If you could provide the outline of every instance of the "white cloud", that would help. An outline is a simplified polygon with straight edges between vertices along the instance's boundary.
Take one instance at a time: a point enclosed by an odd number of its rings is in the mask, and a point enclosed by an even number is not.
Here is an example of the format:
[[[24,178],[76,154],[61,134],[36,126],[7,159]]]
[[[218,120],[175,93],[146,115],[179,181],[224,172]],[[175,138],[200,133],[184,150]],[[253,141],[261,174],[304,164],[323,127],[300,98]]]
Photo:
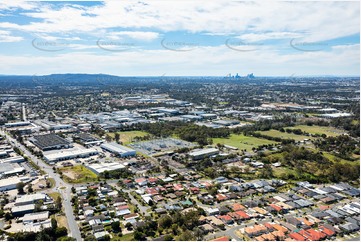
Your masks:
[[[106,38],[112,39],[115,40],[120,40],[126,38],[130,38],[136,40],[149,41],[157,39],[159,37],[159,33],[154,32],[150,32],[132,31],[120,31],[118,32],[110,32],[106,34]]]
[[[23,40],[23,37],[17,36],[12,36],[10,31],[8,31],[0,30],[0,42],[18,42]]]
[[[235,2],[213,1],[206,4],[202,2],[178,1],[158,1],[145,3],[129,1],[107,1],[103,4],[98,6],[81,7],[68,4],[58,9],[52,9],[50,3],[44,4],[41,8],[23,14],[43,20],[39,22],[33,22],[23,25],[6,22],[0,23],[0,28],[8,28],[30,32],[51,33],[79,32],[94,33],[94,31],[105,30],[112,28],[148,28],[163,31],[175,31],[180,30],[192,32],[225,33],[236,33],[241,34],[245,32],[264,33],[305,33],[309,41],[321,41],[359,33],[359,2],[248,2]]]

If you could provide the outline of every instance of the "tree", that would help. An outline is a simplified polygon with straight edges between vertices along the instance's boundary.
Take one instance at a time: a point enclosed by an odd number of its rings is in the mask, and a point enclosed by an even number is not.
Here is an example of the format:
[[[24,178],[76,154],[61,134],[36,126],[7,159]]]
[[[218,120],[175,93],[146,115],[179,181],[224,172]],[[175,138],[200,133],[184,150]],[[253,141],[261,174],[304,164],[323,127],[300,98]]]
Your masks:
[[[71,191],[74,195],[76,192],[76,191],[75,187],[73,187],[72,186]]]
[[[5,220],[7,221],[11,220],[13,216],[8,212],[6,212],[5,215]]]
[[[158,223],[159,227],[163,229],[169,228],[172,224],[172,222],[173,222],[171,217],[168,215],[163,215],[163,216],[159,218]]]
[[[125,227],[128,229],[126,230],[131,230],[133,227],[133,225],[129,222],[128,221],[125,225]]]
[[[59,195],[56,199],[55,206],[58,210],[61,210],[62,206],[62,201],[60,196]]]
[[[16,187],[18,191],[19,194],[24,194],[24,190],[25,184],[22,182],[18,182],[20,183],[17,183]]]
[[[32,193],[33,191],[32,185],[30,182],[27,187],[28,193]]]
[[[116,222],[112,222],[111,227],[113,231],[117,233],[121,231],[120,222],[118,221],[114,221]]]
[[[115,138],[116,142],[119,142],[120,138],[120,134],[118,132],[116,133],[115,134]]]
[[[194,235],[191,231],[187,230],[184,231],[184,233],[183,231],[179,237],[179,240],[182,241],[187,241],[196,240],[195,236]]]
[[[58,225],[57,220],[55,218],[51,218],[51,227],[53,230],[57,229]]]

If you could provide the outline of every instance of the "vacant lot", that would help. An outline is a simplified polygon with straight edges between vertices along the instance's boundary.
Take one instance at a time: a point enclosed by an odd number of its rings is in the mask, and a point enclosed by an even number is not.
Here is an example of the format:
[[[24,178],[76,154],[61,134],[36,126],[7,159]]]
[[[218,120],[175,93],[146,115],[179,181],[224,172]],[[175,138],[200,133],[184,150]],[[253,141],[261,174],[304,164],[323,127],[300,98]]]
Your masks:
[[[81,183],[92,182],[97,180],[97,175],[88,169],[81,165],[79,165],[77,166],[60,168],[63,174],[64,180],[69,183]]]
[[[324,134],[328,136],[337,136],[342,134],[346,132],[345,131],[333,127],[323,126],[319,126],[315,125],[311,126],[305,125],[297,125],[299,126],[289,127],[287,128],[292,129],[301,129],[301,130],[311,134],[317,134],[321,135]]]
[[[284,139],[292,139],[296,141],[303,141],[305,139],[312,139],[312,137],[301,135],[297,135],[292,133],[282,132],[281,132],[277,130],[272,129],[272,130],[257,132],[263,135],[265,135],[273,137],[278,137]]]
[[[143,137],[150,134],[146,133],[148,132],[138,131],[126,131],[122,132],[117,132],[109,133],[107,134],[113,138],[115,137],[115,133],[118,133],[120,135],[120,139],[119,140],[124,144],[128,144],[132,142],[135,137]]]
[[[230,138],[214,138],[213,140],[213,144],[219,144],[217,143],[233,146],[238,148],[241,150],[247,149],[246,150],[251,152],[252,148],[257,148],[258,146],[272,144],[276,144],[279,142],[271,141],[266,139],[258,138],[250,136],[239,135],[231,134]]]

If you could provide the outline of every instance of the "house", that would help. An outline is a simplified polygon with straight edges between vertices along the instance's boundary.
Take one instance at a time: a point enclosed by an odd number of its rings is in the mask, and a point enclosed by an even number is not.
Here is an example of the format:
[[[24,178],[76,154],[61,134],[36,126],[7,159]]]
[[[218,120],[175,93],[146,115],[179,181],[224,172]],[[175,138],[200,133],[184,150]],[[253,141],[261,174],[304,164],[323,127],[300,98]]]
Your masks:
[[[347,223],[340,225],[339,226],[340,229],[346,233],[351,233],[359,230],[361,228],[358,225],[348,222]]]
[[[200,226],[200,229],[204,231],[205,233],[209,233],[214,232],[214,228],[210,225],[208,224],[204,224]]]
[[[211,225],[216,226],[222,228],[224,228],[224,224],[223,221],[213,216],[209,216],[208,218],[210,221]]]
[[[313,229],[310,229],[306,230],[299,230],[301,231],[297,232],[309,240],[314,241],[318,241],[323,239],[326,238],[326,234],[323,233],[319,231],[317,231]]]
[[[224,237],[220,237],[213,240],[211,241],[229,241],[230,240],[228,236],[222,236]]]
[[[288,236],[293,239],[297,241],[304,241],[307,239],[300,234],[296,232],[292,232],[294,233],[290,233]]]
[[[247,236],[251,237],[251,238],[268,232],[267,228],[263,225],[256,225],[258,224],[255,225],[250,227],[246,227],[244,230]]]
[[[319,229],[329,238],[335,235],[336,234],[335,231],[331,230],[332,229],[327,228],[324,226],[319,226]]]
[[[245,210],[246,208],[242,205],[238,203],[234,203],[232,206],[232,210],[235,212],[241,210]]]
[[[232,224],[234,222],[232,218],[230,217],[232,216],[226,215],[222,215],[217,217],[222,220],[225,224]]]

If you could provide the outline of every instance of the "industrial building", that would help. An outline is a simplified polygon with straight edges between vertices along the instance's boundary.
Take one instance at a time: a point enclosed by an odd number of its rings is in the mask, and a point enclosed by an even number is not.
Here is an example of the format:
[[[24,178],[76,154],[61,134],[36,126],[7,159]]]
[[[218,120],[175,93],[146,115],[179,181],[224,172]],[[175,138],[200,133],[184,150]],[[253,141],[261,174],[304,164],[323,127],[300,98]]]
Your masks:
[[[34,212],[35,208],[35,204],[29,204],[25,205],[15,206],[11,208],[12,215],[15,217],[19,217],[24,215],[30,213]]]
[[[30,179],[28,177],[24,177],[14,176],[16,177],[12,177],[4,179],[0,179],[0,192],[5,191],[16,189],[17,184],[21,182],[25,183],[30,182]]]
[[[108,151],[121,157],[125,157],[134,156],[136,155],[136,151],[135,150],[118,144],[114,142],[110,143],[102,144],[100,147],[103,149]]]
[[[100,140],[96,138],[89,134],[85,133],[79,133],[81,134],[76,134],[74,137],[75,140],[79,140],[80,143],[86,146],[98,145],[104,142],[104,140]]]
[[[63,150],[56,152],[52,151],[44,152],[43,157],[44,155],[44,159],[48,162],[55,162],[67,160],[72,159],[80,158],[84,158],[96,155],[99,153],[96,149],[90,149],[92,148],[88,149],[75,149]]]
[[[23,222],[23,224],[34,223],[47,220],[49,217],[49,211],[43,211],[41,212],[25,214],[21,219]]]
[[[125,168],[125,166],[119,163],[111,162],[113,163],[97,163],[86,165],[87,168],[92,171],[96,174],[98,175],[103,172],[106,171],[110,171],[114,170],[123,169]]]
[[[21,206],[31,204],[33,204],[41,200],[45,202],[46,201],[50,200],[50,198],[47,194],[43,193],[36,193],[34,194],[29,194],[23,195],[17,198],[15,201],[14,205],[17,206]]]
[[[7,177],[15,175],[18,175],[25,172],[25,168],[21,167],[19,164],[15,163],[1,163],[0,166],[0,178]]]
[[[31,142],[42,150],[44,151],[49,150],[57,149],[68,148],[72,147],[72,144],[67,140],[55,134],[44,134],[46,135],[41,135],[35,136],[29,139]]]
[[[21,121],[21,122],[5,123],[5,127],[7,128],[18,127],[31,125],[32,124],[28,121]]]
[[[210,148],[206,149],[196,150],[189,153],[189,156],[194,160],[198,160],[215,155],[219,154],[219,150],[215,148]]]

